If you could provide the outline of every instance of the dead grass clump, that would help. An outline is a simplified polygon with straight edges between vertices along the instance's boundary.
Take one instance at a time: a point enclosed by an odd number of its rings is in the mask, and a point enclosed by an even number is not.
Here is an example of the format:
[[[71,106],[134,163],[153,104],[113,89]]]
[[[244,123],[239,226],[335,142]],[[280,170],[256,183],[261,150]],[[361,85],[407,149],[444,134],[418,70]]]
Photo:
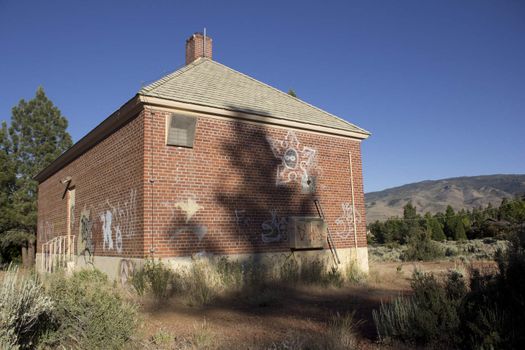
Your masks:
[[[356,329],[363,322],[355,319],[355,314],[353,312],[345,315],[335,314],[328,323],[324,332],[320,333],[291,332],[281,341],[272,343],[267,349],[282,350],[301,350],[305,349],[318,350],[337,350],[356,349],[358,346],[358,335]]]

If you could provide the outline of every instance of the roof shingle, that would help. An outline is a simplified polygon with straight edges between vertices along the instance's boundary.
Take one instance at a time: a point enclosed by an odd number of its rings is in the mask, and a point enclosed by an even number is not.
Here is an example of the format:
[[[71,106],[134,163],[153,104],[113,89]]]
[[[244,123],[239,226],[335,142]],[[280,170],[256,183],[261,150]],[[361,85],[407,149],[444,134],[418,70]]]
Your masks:
[[[191,103],[224,109],[251,113],[291,121],[323,126],[348,131],[369,135],[369,132],[353,124],[309,104],[301,100],[208,58],[201,58],[143,88],[139,91],[140,95],[160,98],[182,102]]]

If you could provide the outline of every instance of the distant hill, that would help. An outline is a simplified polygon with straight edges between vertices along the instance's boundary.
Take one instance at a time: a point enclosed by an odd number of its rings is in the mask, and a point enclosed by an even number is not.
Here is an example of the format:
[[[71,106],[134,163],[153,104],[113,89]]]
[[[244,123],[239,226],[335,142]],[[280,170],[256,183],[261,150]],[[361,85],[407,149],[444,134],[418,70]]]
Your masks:
[[[433,213],[445,211],[447,205],[451,205],[456,210],[464,208],[471,209],[475,207],[486,206],[490,203],[496,206],[500,204],[503,198],[511,198],[517,195],[525,195],[525,175],[489,175],[485,176],[461,177],[438,180],[418,182],[384,190],[365,194],[367,223],[386,219],[392,216],[402,216],[404,206],[410,199],[420,213],[429,212]]]

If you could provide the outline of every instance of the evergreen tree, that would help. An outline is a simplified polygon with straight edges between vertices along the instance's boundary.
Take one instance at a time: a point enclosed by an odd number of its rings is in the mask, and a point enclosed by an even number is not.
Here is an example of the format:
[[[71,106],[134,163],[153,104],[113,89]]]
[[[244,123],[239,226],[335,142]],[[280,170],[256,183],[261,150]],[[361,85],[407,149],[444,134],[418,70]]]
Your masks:
[[[446,240],[446,237],[442,226],[439,222],[435,217],[431,217],[427,219],[427,225],[428,229],[431,233],[431,238],[436,241],[442,241]]]
[[[415,206],[413,206],[411,201],[409,201],[403,208],[403,218],[406,220],[411,220],[415,221],[417,218],[417,212]]]
[[[13,205],[12,201],[13,197],[13,192],[15,191],[16,175],[16,170],[14,161],[12,158],[12,148],[8,133],[7,123],[3,122],[0,131],[0,233],[12,229],[14,226],[12,209]]]
[[[293,97],[297,98],[297,94],[296,94],[295,90],[291,89],[289,89],[288,94],[289,95]]]
[[[449,205],[448,205],[446,209],[445,216],[444,232],[448,239],[454,239],[456,226],[457,224],[456,215],[453,208]]]
[[[466,232],[462,221],[458,218],[456,221],[455,229],[454,230],[454,240],[459,241],[467,240]]]
[[[35,238],[37,222],[37,182],[32,178],[72,145],[72,140],[66,129],[68,124],[66,119],[47,97],[43,89],[39,87],[34,98],[28,101],[22,99],[17,106],[13,107],[10,128],[3,122],[0,134],[0,190],[0,245],[2,252],[11,251],[14,246],[21,247],[22,257],[28,257],[30,263],[33,257],[28,251],[28,244],[31,248]]]

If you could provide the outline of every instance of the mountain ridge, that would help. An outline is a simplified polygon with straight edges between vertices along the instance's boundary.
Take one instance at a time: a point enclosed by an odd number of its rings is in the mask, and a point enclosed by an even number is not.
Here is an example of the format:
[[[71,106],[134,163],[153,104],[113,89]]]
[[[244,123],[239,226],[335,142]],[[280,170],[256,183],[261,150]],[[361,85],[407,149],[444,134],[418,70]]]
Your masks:
[[[365,194],[366,213],[368,224],[377,220],[384,220],[393,216],[402,216],[403,206],[410,200],[422,214],[428,211],[432,213],[444,212],[447,205],[451,205],[455,210],[463,209],[472,209],[476,207],[486,207],[489,203],[498,206],[503,198],[511,198],[517,195],[525,195],[525,174],[497,174],[493,175],[465,176],[433,180],[425,180],[407,184]]]

